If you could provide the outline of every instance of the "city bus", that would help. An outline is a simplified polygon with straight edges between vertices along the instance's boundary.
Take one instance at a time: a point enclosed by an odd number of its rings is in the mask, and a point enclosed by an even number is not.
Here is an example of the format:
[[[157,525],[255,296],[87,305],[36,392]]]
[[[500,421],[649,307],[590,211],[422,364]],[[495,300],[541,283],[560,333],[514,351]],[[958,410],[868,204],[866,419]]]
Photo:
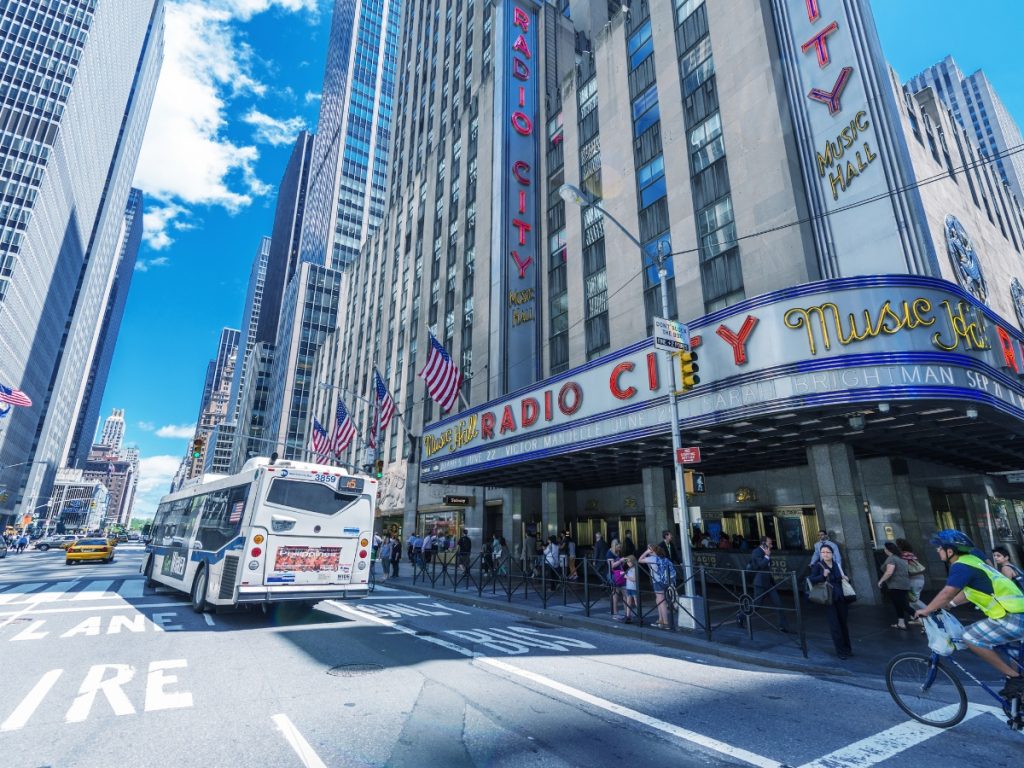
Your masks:
[[[356,599],[367,595],[371,585],[371,544],[378,488],[377,480],[330,466],[275,459],[251,458],[238,475],[204,477],[162,498],[154,518],[143,569],[148,587],[163,585],[190,594],[193,609],[198,612],[221,607],[264,606],[286,601],[311,606],[325,599]]]

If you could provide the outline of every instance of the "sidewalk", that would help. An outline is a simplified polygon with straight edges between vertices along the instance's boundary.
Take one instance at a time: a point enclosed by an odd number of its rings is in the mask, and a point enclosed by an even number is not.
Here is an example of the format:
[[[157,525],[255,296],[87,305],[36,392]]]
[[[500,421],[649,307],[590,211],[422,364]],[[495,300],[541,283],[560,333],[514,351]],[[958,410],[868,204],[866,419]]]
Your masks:
[[[532,589],[526,598],[520,589],[509,602],[508,595],[487,585],[481,595],[475,586],[468,588],[462,583],[456,592],[450,580],[446,586],[431,587],[428,579],[414,583],[407,563],[402,562],[405,573],[377,585],[411,591],[463,605],[504,611],[519,616],[552,624],[603,632],[739,662],[818,675],[871,676],[882,681],[888,661],[897,654],[906,651],[928,652],[925,637],[920,628],[912,626],[905,632],[890,627],[895,621],[888,606],[850,605],[849,623],[854,656],[846,661],[839,660],[834,653],[824,608],[803,601],[801,608],[808,651],[807,659],[801,653],[798,634],[782,634],[762,620],[755,619],[752,639],[731,620],[715,628],[710,642],[701,630],[660,630],[653,627],[623,624],[612,619],[609,599],[605,596],[592,607],[590,617],[586,616],[584,606],[568,593],[564,604],[561,590],[552,594],[545,610],[540,594]],[[964,622],[974,620],[968,612],[961,612],[960,617]],[[767,616],[774,621],[774,611],[768,610]],[[795,629],[796,623],[790,613],[790,623]]]

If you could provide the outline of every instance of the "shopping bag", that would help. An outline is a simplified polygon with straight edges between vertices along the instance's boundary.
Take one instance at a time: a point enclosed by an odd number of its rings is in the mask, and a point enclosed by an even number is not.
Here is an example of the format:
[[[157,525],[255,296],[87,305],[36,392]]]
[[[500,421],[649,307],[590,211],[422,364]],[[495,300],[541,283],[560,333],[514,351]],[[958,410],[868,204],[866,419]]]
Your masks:
[[[956,646],[951,639],[949,633],[943,625],[943,622],[931,616],[923,617],[923,623],[928,641],[929,648],[935,653],[941,656],[949,656],[956,650]]]
[[[857,599],[857,594],[852,584],[848,581],[844,579],[842,582],[843,597],[847,603],[854,603]]]
[[[942,624],[955,646],[961,649],[966,647],[963,641],[964,628],[960,621],[951,613],[942,609]]]

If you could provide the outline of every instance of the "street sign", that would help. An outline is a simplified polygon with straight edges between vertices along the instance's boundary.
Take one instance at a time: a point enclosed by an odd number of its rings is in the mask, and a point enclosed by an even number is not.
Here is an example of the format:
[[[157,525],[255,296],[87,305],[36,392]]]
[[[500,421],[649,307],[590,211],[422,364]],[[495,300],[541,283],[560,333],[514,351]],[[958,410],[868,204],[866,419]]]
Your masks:
[[[695,464],[701,462],[701,453],[699,447],[693,446],[695,447],[689,447],[677,449],[676,456],[676,464]]]
[[[671,352],[678,351],[690,351],[690,335],[688,326],[681,322],[655,317],[654,322],[654,334],[655,348]]]
[[[471,506],[476,502],[474,497],[467,496],[445,495],[443,498],[443,503],[447,505],[458,506]]]

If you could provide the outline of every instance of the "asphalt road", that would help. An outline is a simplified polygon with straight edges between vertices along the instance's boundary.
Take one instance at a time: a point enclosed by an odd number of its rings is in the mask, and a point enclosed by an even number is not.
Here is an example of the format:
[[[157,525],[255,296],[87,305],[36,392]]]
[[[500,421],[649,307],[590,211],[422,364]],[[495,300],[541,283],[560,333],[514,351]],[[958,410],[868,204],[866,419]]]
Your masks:
[[[65,566],[61,552],[30,552],[0,560],[0,764],[8,768],[47,766],[445,766],[591,766],[636,765],[711,766],[905,766],[908,759],[964,766],[1021,766],[1024,740],[984,708],[972,708],[970,718],[954,730],[940,731],[913,724],[893,705],[879,677],[821,681],[797,673],[733,665],[615,636],[531,622],[498,610],[474,609],[382,587],[358,604],[323,603],[314,611],[285,608],[272,613],[194,614],[182,593],[144,590],[139,572],[143,548],[121,544],[113,564]]]

